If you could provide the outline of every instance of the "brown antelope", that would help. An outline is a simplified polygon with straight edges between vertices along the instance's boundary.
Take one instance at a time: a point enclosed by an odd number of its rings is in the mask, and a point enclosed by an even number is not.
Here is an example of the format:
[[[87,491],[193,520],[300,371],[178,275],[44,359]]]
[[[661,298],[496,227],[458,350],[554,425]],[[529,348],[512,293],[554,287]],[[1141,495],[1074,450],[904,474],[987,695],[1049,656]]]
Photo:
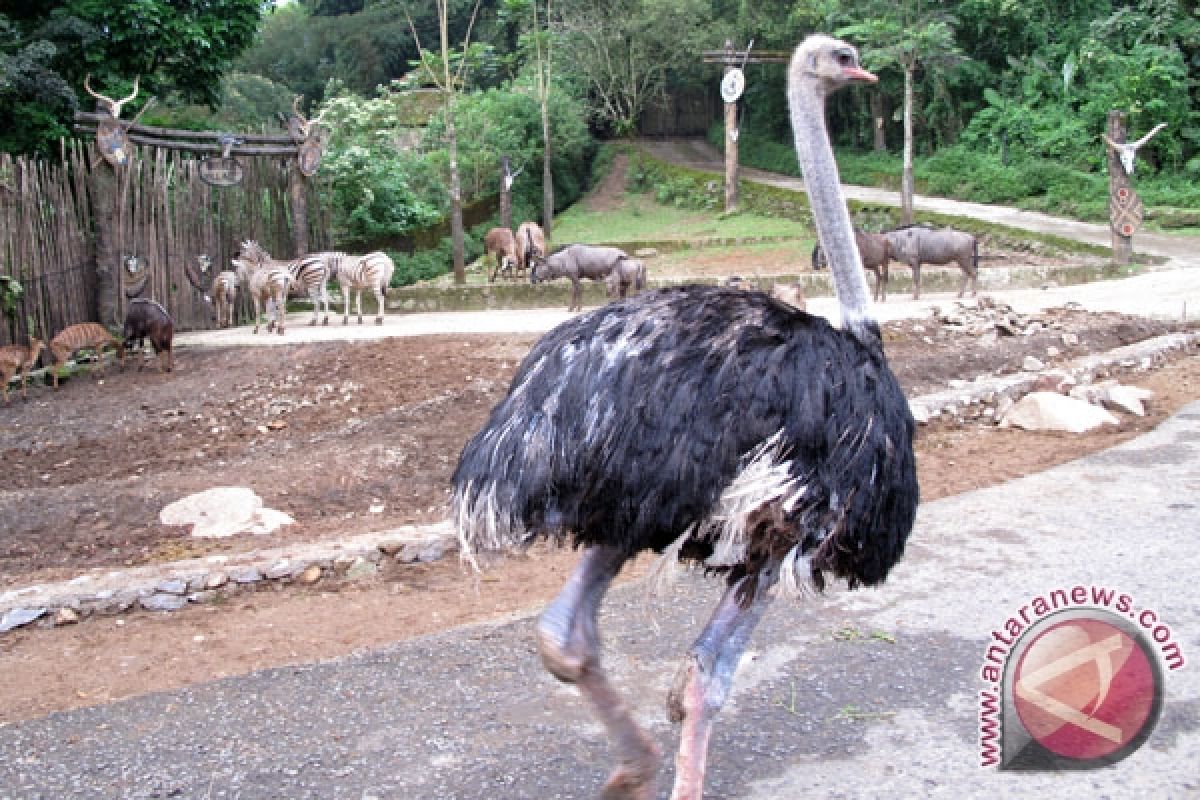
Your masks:
[[[139,356],[138,371],[142,370],[145,360],[141,358],[145,339],[149,338],[155,352],[159,357],[160,371],[171,372],[173,368],[172,344],[173,340],[173,321],[164,307],[156,301],[137,297],[129,304],[124,322],[123,336],[126,347],[136,347]]]
[[[0,386],[3,390],[4,403],[8,405],[8,382],[20,371],[22,397],[27,399],[27,382],[28,374],[37,360],[45,345],[42,341],[30,335],[28,346],[14,345],[0,347]]]
[[[545,235],[542,229],[536,222],[526,221],[519,226],[515,235],[516,257],[516,269],[519,276],[528,271],[534,260],[544,257],[546,253]]]
[[[519,263],[518,251],[514,234],[507,228],[501,226],[488,230],[484,240],[485,247],[484,260],[486,269],[489,257],[495,260],[495,268],[490,275],[489,282],[495,282],[502,272],[507,275],[512,275],[515,268]]]
[[[51,339],[48,346],[55,362],[53,373],[53,385],[56,389],[59,384],[59,367],[64,366],[70,357],[81,349],[93,349],[97,356],[99,372],[104,375],[104,359],[103,348],[107,345],[113,348],[117,356],[121,369],[124,370],[124,345],[99,324],[87,322],[71,325],[64,329]]]

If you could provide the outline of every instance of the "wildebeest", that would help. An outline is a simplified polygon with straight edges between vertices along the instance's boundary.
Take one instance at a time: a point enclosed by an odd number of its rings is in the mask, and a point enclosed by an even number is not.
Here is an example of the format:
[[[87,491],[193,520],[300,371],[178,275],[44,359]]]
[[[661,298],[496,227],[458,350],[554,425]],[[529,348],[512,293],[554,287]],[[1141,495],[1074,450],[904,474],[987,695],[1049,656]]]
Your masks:
[[[874,297],[876,301],[885,301],[889,266],[892,255],[891,243],[884,234],[867,232],[856,227],[854,231],[856,244],[865,270],[875,274],[875,290]],[[815,271],[826,267],[824,255],[818,242],[814,247],[812,253],[812,264]]]
[[[515,235],[515,242],[517,262],[516,264],[518,275],[525,271],[529,270],[534,259],[543,257],[546,253],[544,232],[536,222],[526,221],[519,226]]]
[[[936,229],[920,226],[905,226],[884,233],[891,245],[892,258],[908,265],[913,270],[914,299],[920,299],[920,268],[923,263],[939,265],[953,263],[957,264],[964,274],[957,297],[962,298],[969,282],[974,296],[977,292],[978,256],[978,240],[971,234],[947,228]]]
[[[518,263],[518,253],[515,238],[509,228],[497,227],[488,231],[484,240],[485,247],[484,260],[486,269],[489,258],[495,258],[495,267],[489,278],[489,282],[495,282],[501,272],[510,275]]]
[[[171,372],[173,368],[172,344],[173,340],[173,321],[164,307],[156,301],[142,298],[131,300],[127,309],[123,329],[123,336],[126,348],[135,347],[140,356],[144,346],[145,338],[149,338],[155,352],[159,357],[160,371]],[[141,371],[143,364],[140,358],[137,369]]]
[[[607,296],[613,299],[626,297],[630,288],[634,289],[635,293],[642,290],[646,287],[646,271],[643,261],[632,258],[624,258],[618,260],[611,272],[605,277],[606,291]]]
[[[581,310],[581,293],[580,280],[584,278],[602,282],[624,260],[631,260],[625,252],[615,247],[573,244],[562,247],[542,259],[534,259],[531,269],[530,278],[533,284],[562,277],[568,278],[572,284],[572,293],[568,311]]]

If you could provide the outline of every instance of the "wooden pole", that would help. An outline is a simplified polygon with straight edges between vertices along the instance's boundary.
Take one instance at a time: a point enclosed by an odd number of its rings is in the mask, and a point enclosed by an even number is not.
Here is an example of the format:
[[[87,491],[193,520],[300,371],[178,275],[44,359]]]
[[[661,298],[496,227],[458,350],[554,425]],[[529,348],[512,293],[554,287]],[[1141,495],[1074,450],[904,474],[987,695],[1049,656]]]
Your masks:
[[[1118,153],[1114,148],[1107,147],[1109,180],[1110,186],[1110,218],[1114,217],[1115,211],[1113,207],[1114,199],[1122,189],[1131,191],[1131,183],[1129,177],[1120,161]],[[1125,266],[1131,264],[1133,259],[1133,247],[1132,236],[1123,235],[1115,224],[1110,225],[1113,264],[1117,266]],[[1113,110],[1108,113],[1106,133],[1111,141],[1118,144],[1127,142],[1124,116],[1122,112]]]
[[[94,205],[95,255],[95,308],[99,322],[106,327],[115,328],[120,325],[118,300],[120,260],[118,250],[118,238],[116,205],[118,201],[117,177],[113,166],[103,159],[98,159],[100,163],[91,171],[91,189]]]
[[[300,169],[298,162],[293,161],[289,170],[289,193],[292,216],[292,237],[295,257],[309,253],[307,198],[307,181]]]
[[[735,211],[738,203],[738,153],[737,104],[736,100],[732,102],[724,102],[725,151],[725,211],[729,213]],[[723,74],[728,74],[735,67],[735,57],[733,43],[730,39],[725,41],[726,60]]]

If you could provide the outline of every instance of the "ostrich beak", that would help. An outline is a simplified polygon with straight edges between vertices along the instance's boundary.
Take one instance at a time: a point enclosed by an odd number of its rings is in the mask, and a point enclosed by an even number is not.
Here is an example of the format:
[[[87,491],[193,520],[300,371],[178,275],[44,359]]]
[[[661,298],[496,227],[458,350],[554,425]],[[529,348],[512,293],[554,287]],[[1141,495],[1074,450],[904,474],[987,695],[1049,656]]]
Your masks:
[[[852,80],[875,84],[878,80],[878,77],[872,73],[865,70],[857,66],[843,68],[844,75]]]

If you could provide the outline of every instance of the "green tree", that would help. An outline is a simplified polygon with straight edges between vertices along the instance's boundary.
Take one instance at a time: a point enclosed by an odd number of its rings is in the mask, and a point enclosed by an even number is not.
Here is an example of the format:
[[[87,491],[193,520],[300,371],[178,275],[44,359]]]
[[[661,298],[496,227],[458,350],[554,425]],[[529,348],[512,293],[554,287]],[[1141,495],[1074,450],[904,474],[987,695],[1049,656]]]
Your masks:
[[[51,152],[54,140],[69,129],[71,112],[78,106],[86,74],[92,74],[92,87],[113,97],[127,94],[134,78],[140,76],[139,106],[150,95],[212,105],[219,100],[220,79],[232,62],[253,40],[262,11],[262,0],[209,0],[185,3],[169,0],[126,0],[117,4],[106,0],[51,0],[37,3],[7,2],[0,4],[0,55],[4,76],[0,81],[0,118],[24,122],[21,132],[0,138],[0,145],[19,151]]]
[[[837,34],[862,43],[864,60],[873,68],[895,68],[902,72],[904,80],[903,123],[904,141],[901,191],[903,223],[913,223],[913,199],[914,189],[913,166],[915,83],[917,70],[922,64],[947,63],[962,55],[953,36],[957,20],[940,9],[930,9],[922,5],[921,0],[903,0],[898,4],[877,4],[863,11],[871,15],[863,21],[843,28]]]

